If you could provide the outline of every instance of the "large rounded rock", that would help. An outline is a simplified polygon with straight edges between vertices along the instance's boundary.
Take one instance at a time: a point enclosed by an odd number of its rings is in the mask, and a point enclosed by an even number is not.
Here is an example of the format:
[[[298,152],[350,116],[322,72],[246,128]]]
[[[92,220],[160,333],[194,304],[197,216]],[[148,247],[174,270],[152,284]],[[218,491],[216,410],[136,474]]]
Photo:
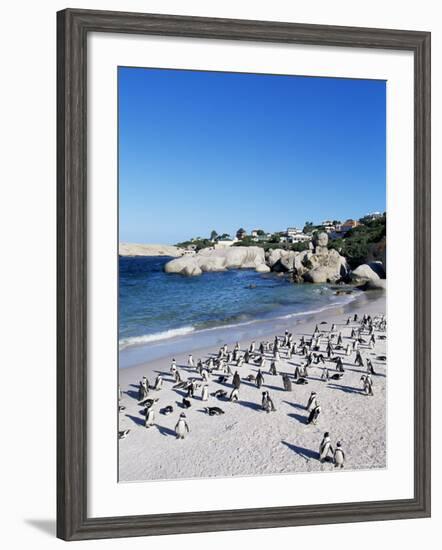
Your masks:
[[[202,272],[196,260],[196,256],[185,256],[180,258],[172,260],[166,263],[163,270],[167,273],[171,273],[182,274],[190,276],[196,275],[200,275]]]
[[[351,279],[352,283],[357,284],[363,284],[368,281],[375,281],[381,279],[385,279],[385,270],[384,270],[381,262],[372,262],[369,264],[363,264],[357,267],[351,274]]]
[[[327,268],[319,266],[309,271],[303,275],[304,282],[314,283],[318,284],[319,283],[324,283],[328,282],[328,278],[329,274]]]
[[[268,272],[268,267],[265,262],[264,250],[259,247],[232,247],[224,249],[203,249],[193,256],[180,258],[169,262],[165,265],[164,269],[166,273],[180,273],[184,275],[198,275],[202,272],[207,272],[222,271],[226,269],[254,269],[260,272]]]
[[[206,256],[198,257],[197,255],[196,259],[199,267],[203,272],[215,272],[224,271],[226,268],[226,261],[224,257],[214,256],[215,257],[210,256],[204,257]]]
[[[271,271],[270,267],[265,264],[260,264],[255,268],[258,273],[267,273]]]

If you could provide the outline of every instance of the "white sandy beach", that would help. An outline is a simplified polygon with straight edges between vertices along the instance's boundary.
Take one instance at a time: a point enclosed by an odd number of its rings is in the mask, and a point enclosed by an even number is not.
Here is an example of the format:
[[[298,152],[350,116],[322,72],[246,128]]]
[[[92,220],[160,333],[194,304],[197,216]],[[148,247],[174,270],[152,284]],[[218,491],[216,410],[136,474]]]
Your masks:
[[[322,366],[316,365],[308,368],[308,385],[294,385],[291,392],[284,391],[281,373],[293,375],[295,368],[306,361],[299,353],[288,362],[283,351],[276,376],[269,375],[270,353],[263,369],[264,383],[261,389],[244,379],[259,369],[251,363],[238,368],[241,379],[238,402],[220,400],[210,394],[224,388],[230,395],[232,377],[224,384],[218,382],[218,373],[213,373],[209,381],[209,401],[201,401],[201,389],[197,390],[190,409],[185,410],[180,407],[185,390],[173,390],[174,381],[169,371],[172,357],[155,360],[145,364],[118,370],[122,394],[119,430],[131,429],[128,436],[119,441],[119,480],[123,482],[150,480],[242,476],[335,470],[331,462],[321,463],[318,458],[318,451],[324,432],[329,431],[333,447],[340,440],[346,456],[345,470],[381,468],[386,466],[386,363],[376,358],[386,355],[386,339],[377,339],[384,334],[377,331],[375,349],[361,345],[360,350],[364,359],[371,358],[376,374],[373,378],[374,397],[365,395],[362,390],[361,375],[367,371],[354,365],[355,351],[348,358],[340,350],[346,372],[341,380],[321,381]],[[358,323],[345,324],[348,316],[369,314],[373,317],[385,313],[385,294],[367,293],[353,303],[311,316],[303,322],[288,320],[287,327],[298,343],[302,336],[310,338],[316,324],[327,334],[332,323],[336,323],[336,332],[342,331],[345,346],[349,339],[351,330]],[[155,405],[155,425],[148,429],[144,427],[143,407],[138,404],[138,383],[144,375],[152,386],[158,373],[164,374],[164,386],[160,391],[150,390],[149,397],[160,398]],[[306,424],[308,413],[305,407],[312,391],[317,392],[322,411],[317,424]],[[176,440],[174,428],[182,411],[186,414],[190,432],[184,440]],[[187,353],[175,356],[183,379],[192,377],[202,379],[196,371],[187,367]],[[268,389],[277,410],[268,414],[261,409],[261,393]],[[218,352],[218,348],[193,350],[194,363]],[[202,410],[207,406],[221,408],[226,414],[211,417]],[[173,405],[173,413],[167,416],[159,412],[166,405]],[[326,365],[334,374],[335,364],[326,360]],[[250,342],[242,341],[240,350],[245,351]],[[325,354],[325,338],[320,351]],[[275,334],[269,334],[267,340],[272,341]]]

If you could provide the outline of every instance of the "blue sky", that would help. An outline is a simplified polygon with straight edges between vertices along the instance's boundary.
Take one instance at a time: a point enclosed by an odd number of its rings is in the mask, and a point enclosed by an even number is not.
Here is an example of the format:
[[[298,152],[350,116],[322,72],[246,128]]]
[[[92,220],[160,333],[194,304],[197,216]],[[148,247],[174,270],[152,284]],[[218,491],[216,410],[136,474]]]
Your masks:
[[[130,68],[119,68],[119,208],[120,242],[173,243],[197,236],[208,236],[213,228],[219,233],[234,233],[241,225],[248,231],[258,227],[269,231],[285,230],[289,226],[303,226],[306,220],[317,222],[327,218],[336,219],[357,218],[371,211],[384,211],[386,200],[385,176],[386,164],[386,83],[382,81]]]

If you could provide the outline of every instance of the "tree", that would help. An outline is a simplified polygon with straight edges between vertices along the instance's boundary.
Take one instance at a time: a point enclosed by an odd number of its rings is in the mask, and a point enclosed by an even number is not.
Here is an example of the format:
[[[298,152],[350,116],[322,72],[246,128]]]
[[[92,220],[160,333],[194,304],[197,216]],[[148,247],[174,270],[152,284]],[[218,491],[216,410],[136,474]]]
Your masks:
[[[210,239],[211,241],[215,241],[217,239],[218,235],[218,233],[214,230],[212,230],[210,235]]]
[[[306,221],[303,229],[303,233],[306,234],[311,232],[313,227],[313,222]]]
[[[261,229],[258,229],[256,232],[258,236],[263,236],[265,235],[265,231]]]

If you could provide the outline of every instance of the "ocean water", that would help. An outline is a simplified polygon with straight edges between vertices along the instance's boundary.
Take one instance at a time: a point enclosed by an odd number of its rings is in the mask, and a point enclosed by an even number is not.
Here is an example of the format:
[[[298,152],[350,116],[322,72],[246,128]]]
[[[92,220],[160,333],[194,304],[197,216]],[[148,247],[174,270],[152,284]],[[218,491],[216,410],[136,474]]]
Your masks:
[[[218,342],[235,333],[242,335],[246,329],[258,334],[260,326],[290,318],[324,310],[341,303],[346,304],[354,298],[350,295],[339,296],[327,285],[297,285],[275,274],[259,274],[252,270],[233,270],[217,273],[206,273],[198,277],[187,277],[175,274],[165,274],[162,267],[171,258],[159,257],[119,257],[119,334],[120,366],[130,366],[138,361],[160,356],[181,342],[181,350],[186,349],[186,342],[194,346],[196,338],[203,336],[209,341]]]

